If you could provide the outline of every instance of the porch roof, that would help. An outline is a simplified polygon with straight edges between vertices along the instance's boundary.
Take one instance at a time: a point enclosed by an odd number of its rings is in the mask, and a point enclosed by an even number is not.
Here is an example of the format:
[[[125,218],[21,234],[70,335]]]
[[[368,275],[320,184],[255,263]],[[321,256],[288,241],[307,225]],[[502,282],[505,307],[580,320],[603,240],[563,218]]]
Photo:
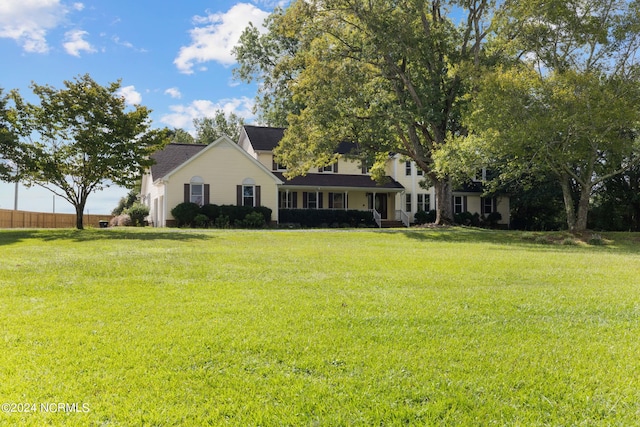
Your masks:
[[[291,187],[302,188],[351,189],[365,191],[398,192],[402,192],[405,188],[399,183],[387,175],[385,182],[381,184],[375,181],[368,175],[351,175],[327,173],[308,174],[304,176],[298,176],[291,179],[286,179],[282,172],[272,172],[285,183],[280,187],[287,188]]]

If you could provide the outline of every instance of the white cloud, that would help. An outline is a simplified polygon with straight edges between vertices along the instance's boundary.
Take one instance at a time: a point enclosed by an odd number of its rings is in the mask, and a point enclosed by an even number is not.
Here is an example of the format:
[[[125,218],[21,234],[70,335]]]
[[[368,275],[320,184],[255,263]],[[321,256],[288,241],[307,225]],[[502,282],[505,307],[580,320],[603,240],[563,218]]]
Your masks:
[[[262,24],[269,14],[253,5],[245,3],[238,3],[225,13],[210,13],[206,16],[197,16],[192,19],[196,27],[190,30],[191,45],[181,47],[177,57],[174,62],[180,72],[187,74],[192,74],[194,65],[210,61],[216,61],[224,65],[231,65],[236,61],[231,52],[233,48],[237,43],[242,32],[251,21],[257,28],[262,28]]]
[[[73,4],[73,8],[78,11],[80,11],[84,10],[85,6],[83,3],[77,2]]]
[[[61,23],[68,11],[67,7],[60,4],[60,0],[1,0],[0,5],[0,37],[13,39],[22,46],[25,51],[36,53],[46,53],[49,49],[46,38],[47,31],[56,27]]]
[[[79,57],[81,52],[93,53],[97,50],[87,41],[83,38],[89,34],[85,31],[79,30],[73,30],[65,33],[65,41],[63,44],[65,51],[69,54],[74,56]]]
[[[166,94],[170,96],[175,99],[177,99],[181,98],[182,95],[178,88],[174,87],[167,89],[163,92]]]
[[[139,105],[142,101],[142,97],[140,93],[135,90],[135,86],[129,85],[131,86],[126,86],[119,89],[118,95],[124,97],[126,105]]]
[[[195,100],[189,105],[174,105],[169,107],[172,113],[162,116],[160,121],[174,128],[181,128],[188,131],[193,130],[193,120],[197,118],[208,117],[214,117],[216,110],[223,110],[226,114],[233,113],[246,119],[245,120],[253,118],[253,100],[247,97],[238,98],[224,99],[214,103],[208,100]]]

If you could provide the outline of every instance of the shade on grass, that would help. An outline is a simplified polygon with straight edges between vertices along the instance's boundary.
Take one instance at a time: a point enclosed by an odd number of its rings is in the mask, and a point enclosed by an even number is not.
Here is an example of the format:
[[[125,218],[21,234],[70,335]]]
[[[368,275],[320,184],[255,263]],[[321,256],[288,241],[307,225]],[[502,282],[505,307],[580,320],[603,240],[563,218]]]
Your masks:
[[[607,246],[540,244],[541,239],[519,233],[459,229],[391,231],[160,231],[147,229],[0,231],[0,398],[14,406],[3,406],[0,424],[34,425],[323,425],[635,425],[640,416],[640,235],[611,234]],[[46,411],[42,404],[61,403],[63,410]],[[27,414],[18,404],[36,403]]]

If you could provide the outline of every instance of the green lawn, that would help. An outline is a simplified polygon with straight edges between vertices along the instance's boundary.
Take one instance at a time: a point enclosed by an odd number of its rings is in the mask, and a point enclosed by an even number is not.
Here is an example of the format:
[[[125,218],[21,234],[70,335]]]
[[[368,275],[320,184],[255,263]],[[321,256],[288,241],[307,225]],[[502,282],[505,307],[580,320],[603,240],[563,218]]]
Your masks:
[[[86,230],[0,230],[0,412],[0,425],[197,426],[211,425],[248,426],[388,426],[403,425],[628,426],[640,423],[640,234],[605,234],[606,245],[574,244],[563,235],[453,229],[374,231],[211,231],[134,229]]]

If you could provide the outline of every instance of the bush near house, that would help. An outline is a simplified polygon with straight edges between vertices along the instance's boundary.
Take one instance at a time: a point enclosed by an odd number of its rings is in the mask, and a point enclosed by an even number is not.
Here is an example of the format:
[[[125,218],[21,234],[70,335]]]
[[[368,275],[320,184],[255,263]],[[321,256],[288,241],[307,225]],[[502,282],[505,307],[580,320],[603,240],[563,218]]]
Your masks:
[[[279,222],[286,224],[295,224],[305,228],[324,227],[372,227],[375,225],[372,213],[367,211],[324,210],[310,209],[283,209],[279,211]]]
[[[230,205],[222,205],[208,204],[201,207],[194,203],[185,202],[187,203],[181,203],[171,210],[171,213],[179,227],[189,226],[192,227],[205,227],[212,225],[217,228],[226,228],[232,226],[242,228],[259,228],[271,222],[271,218],[272,210],[264,206],[254,207]]]

